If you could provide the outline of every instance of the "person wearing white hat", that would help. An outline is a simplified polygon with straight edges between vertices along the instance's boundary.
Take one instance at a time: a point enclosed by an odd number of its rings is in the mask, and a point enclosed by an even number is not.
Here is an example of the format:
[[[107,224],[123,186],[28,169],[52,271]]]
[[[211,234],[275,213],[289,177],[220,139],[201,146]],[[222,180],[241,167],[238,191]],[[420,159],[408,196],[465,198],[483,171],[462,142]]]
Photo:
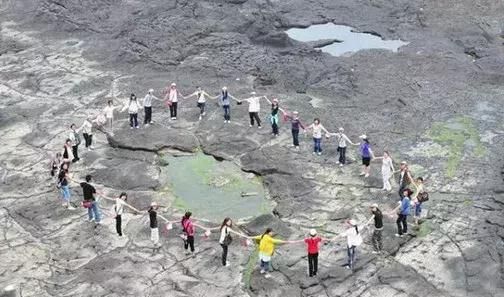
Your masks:
[[[360,175],[365,177],[369,177],[370,169],[370,163],[372,158],[373,160],[374,156],[369,141],[366,135],[364,134],[359,137],[364,141],[360,144],[360,150],[362,158],[362,164],[363,166],[362,171]]]
[[[150,227],[151,233],[150,238],[153,243],[154,247],[154,248],[158,248],[160,246],[159,241],[159,233],[157,217],[157,212],[158,206],[156,202],[151,202],[151,204],[149,210],[148,210],[150,222]]]
[[[172,120],[176,120],[177,118],[177,114],[178,102],[179,96],[184,99],[184,97],[177,89],[177,87],[175,83],[171,83],[170,87],[165,97],[165,100],[170,110],[170,116]]]
[[[337,152],[339,152],[339,159],[337,163],[338,164],[339,164],[341,168],[346,162],[346,156],[347,142],[351,144],[352,145],[357,146],[360,144],[358,143],[353,143],[344,132],[344,128],[340,127],[338,131],[338,133],[332,134],[337,137],[337,141],[338,145]]]
[[[154,123],[152,120],[152,100],[155,100],[162,101],[153,95],[154,91],[153,89],[149,89],[148,93],[146,95],[143,100],[144,112],[145,113],[144,120],[144,125],[147,126]]]
[[[321,237],[317,236],[317,232],[315,229],[311,229],[309,233],[310,237],[303,239],[307,246],[308,258],[309,273],[309,277],[312,277],[317,275],[318,267],[318,262],[319,246],[322,240]]]
[[[258,126],[259,130],[261,127],[261,123],[259,115],[260,109],[260,100],[266,97],[264,96],[257,96],[257,94],[254,90],[251,94],[252,96],[246,99],[240,100],[241,103],[241,101],[245,101],[249,103],[249,108],[248,108],[250,120],[250,127],[254,126],[254,125],[256,121]]]
[[[363,241],[360,233],[361,229],[357,226],[357,222],[351,218],[347,223],[349,227],[345,232],[347,239],[347,249],[348,261],[346,267],[353,270],[355,264],[356,252],[356,248],[361,245]]]
[[[230,123],[231,116],[230,113],[230,108],[231,104],[230,99],[232,99],[238,102],[241,102],[229,93],[228,90],[226,86],[225,85],[222,89],[221,94],[214,98],[220,98],[219,102],[223,108],[224,112],[224,123]]]
[[[370,208],[373,215],[374,223],[374,230],[372,236],[372,244],[374,249],[373,253],[379,253],[382,251],[383,247],[382,237],[383,225],[383,215],[381,211],[378,206],[379,205],[375,203],[373,204],[372,204]]]

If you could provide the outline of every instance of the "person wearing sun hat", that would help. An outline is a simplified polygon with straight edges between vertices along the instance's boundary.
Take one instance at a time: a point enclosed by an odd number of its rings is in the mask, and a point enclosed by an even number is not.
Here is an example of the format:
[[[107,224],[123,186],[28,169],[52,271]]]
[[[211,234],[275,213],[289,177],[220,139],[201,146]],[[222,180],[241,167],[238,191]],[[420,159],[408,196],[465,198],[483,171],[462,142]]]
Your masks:
[[[304,241],[305,242],[307,246],[309,270],[309,277],[317,276],[318,264],[319,245],[322,240],[317,234],[317,232],[314,228],[309,231],[309,237],[305,238]]]
[[[345,232],[347,239],[347,249],[348,261],[345,266],[346,267],[353,270],[355,265],[356,252],[356,248],[361,245],[363,241],[360,233],[361,229],[358,227],[357,223],[353,218],[347,221],[348,228]]]
[[[338,148],[337,146],[337,152],[339,152],[339,159],[337,163],[341,168],[346,162],[346,156],[347,142],[355,146],[359,146],[359,143],[353,143],[344,132],[344,129],[345,128],[341,127],[338,129],[338,133],[333,134],[337,137]]]
[[[369,141],[367,135],[364,134],[359,137],[364,141],[360,144],[360,150],[362,158],[362,163],[363,167],[362,171],[360,175],[365,177],[369,177],[370,169],[370,163],[372,158],[373,160],[374,156],[374,155],[371,149]]]
[[[170,113],[171,120],[176,120],[177,118],[177,114],[178,102],[179,96],[184,99],[184,96],[177,90],[177,86],[176,83],[171,83],[170,87],[166,95],[165,99],[168,105],[169,105]]]
[[[374,230],[372,236],[372,244],[374,249],[373,253],[379,253],[382,251],[383,247],[382,237],[383,225],[383,215],[379,208],[377,203],[375,203],[370,206],[371,212],[373,214],[374,224]]]

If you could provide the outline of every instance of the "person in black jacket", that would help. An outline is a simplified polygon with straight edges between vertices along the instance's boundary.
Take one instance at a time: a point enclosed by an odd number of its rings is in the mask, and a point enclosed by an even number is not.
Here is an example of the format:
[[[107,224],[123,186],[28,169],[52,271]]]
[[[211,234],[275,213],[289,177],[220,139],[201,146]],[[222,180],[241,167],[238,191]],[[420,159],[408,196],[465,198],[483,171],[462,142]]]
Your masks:
[[[382,213],[378,207],[378,203],[377,205],[376,203],[371,205],[371,211],[373,215],[374,221],[374,230],[372,236],[372,244],[374,249],[373,253],[379,253],[382,251],[383,247],[382,237],[383,225],[383,217]]]

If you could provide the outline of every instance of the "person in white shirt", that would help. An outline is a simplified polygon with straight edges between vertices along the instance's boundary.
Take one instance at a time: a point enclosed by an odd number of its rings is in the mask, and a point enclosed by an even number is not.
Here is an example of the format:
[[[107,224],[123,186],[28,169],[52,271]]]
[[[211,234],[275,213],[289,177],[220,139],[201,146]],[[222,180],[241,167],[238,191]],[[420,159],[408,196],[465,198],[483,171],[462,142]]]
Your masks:
[[[139,128],[138,121],[138,112],[141,107],[139,103],[138,102],[136,95],[132,93],[130,96],[128,107],[127,107],[130,118],[130,129],[133,129],[134,127],[138,129]]]
[[[81,127],[79,128],[83,133],[83,134],[85,141],[85,147],[86,147],[88,151],[94,148],[92,145],[93,129],[93,123],[97,121],[95,120],[97,119],[93,120],[91,115],[88,115],[86,119],[83,123]]]
[[[200,110],[199,119],[200,121],[205,114],[205,111],[206,97],[213,99],[215,99],[219,97],[219,96],[216,97],[212,97],[198,86],[195,92],[183,98],[186,99],[195,96],[197,99],[197,106]]]
[[[348,261],[345,267],[353,270],[355,266],[355,259],[356,247],[360,246],[363,241],[360,233],[362,229],[357,226],[357,222],[352,219],[348,221],[347,220],[348,228],[345,232],[347,239],[347,249]]]
[[[76,125],[72,123],[70,127],[71,131],[70,131],[68,139],[70,139],[71,140],[73,157],[72,162],[73,163],[78,162],[80,159],[78,155],[78,146],[80,145],[81,141],[79,133],[80,133],[80,129],[76,128]]]
[[[154,91],[153,89],[149,89],[149,90],[146,96],[144,97],[143,102],[145,116],[144,117],[144,125],[147,126],[154,123],[152,120],[152,100],[155,100],[162,101],[153,95]]]
[[[115,110],[121,108],[121,106],[114,106],[113,104],[113,100],[108,100],[107,105],[103,110],[103,112],[108,123],[110,131],[110,133],[112,133],[113,127],[113,121],[114,115],[113,115]]]
[[[175,83],[171,83],[170,88],[169,88],[165,97],[165,100],[170,109],[170,116],[172,120],[176,120],[177,118],[177,114],[178,102],[179,96],[184,99],[184,96],[178,91]]]
[[[267,97],[263,96],[257,96],[256,92],[251,92],[252,97],[250,97],[246,99],[240,100],[240,102],[245,101],[249,103],[249,108],[248,108],[250,120],[250,127],[254,126],[255,121],[257,122],[258,128],[261,128],[261,122],[259,117],[260,107],[260,100]]]
[[[127,200],[127,195],[124,191],[123,193],[121,193],[119,197],[115,199],[114,211],[115,215],[116,227],[116,231],[119,236],[122,237],[123,233],[122,232],[122,215],[124,211],[124,206]]]
[[[343,167],[346,162],[346,156],[347,142],[351,144],[351,145],[358,146],[361,144],[359,143],[354,143],[348,138],[346,134],[344,134],[344,128],[340,127],[338,133],[334,134],[336,138],[338,145],[337,151],[339,152],[339,159],[337,163],[338,164]]]
[[[225,266],[229,266],[229,262],[227,261],[228,247],[231,244],[232,240],[231,233],[232,221],[228,216],[227,218],[225,218],[222,224],[220,229],[221,233],[220,237],[219,242],[223,250],[222,255],[222,265]]]
[[[383,182],[383,186],[382,190],[389,192],[393,189],[392,188],[390,181],[395,171],[393,164],[393,161],[388,151],[384,151],[383,155],[382,157],[378,157],[374,158],[377,160],[381,159],[382,161],[382,165],[381,170]]]
[[[314,132],[312,132],[314,144],[314,149],[313,154],[321,155],[322,151],[321,144],[322,136],[322,132],[325,132],[327,138],[332,134],[320,123],[320,119],[316,118],[315,118],[313,123],[309,126],[308,126],[306,130],[310,130],[310,129]]]

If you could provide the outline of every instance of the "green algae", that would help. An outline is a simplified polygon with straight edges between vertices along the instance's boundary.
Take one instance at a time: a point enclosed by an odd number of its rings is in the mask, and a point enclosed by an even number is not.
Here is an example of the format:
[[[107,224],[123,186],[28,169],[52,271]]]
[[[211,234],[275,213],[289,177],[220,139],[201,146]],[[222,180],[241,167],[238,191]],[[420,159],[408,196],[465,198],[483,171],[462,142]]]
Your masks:
[[[431,128],[427,133],[427,137],[444,147],[447,148],[447,159],[445,169],[445,174],[448,178],[452,178],[455,176],[465,154],[468,153],[476,157],[483,157],[486,152],[485,148],[481,142],[480,136],[475,123],[474,120],[468,117],[458,117],[446,122],[437,122],[433,124]]]

